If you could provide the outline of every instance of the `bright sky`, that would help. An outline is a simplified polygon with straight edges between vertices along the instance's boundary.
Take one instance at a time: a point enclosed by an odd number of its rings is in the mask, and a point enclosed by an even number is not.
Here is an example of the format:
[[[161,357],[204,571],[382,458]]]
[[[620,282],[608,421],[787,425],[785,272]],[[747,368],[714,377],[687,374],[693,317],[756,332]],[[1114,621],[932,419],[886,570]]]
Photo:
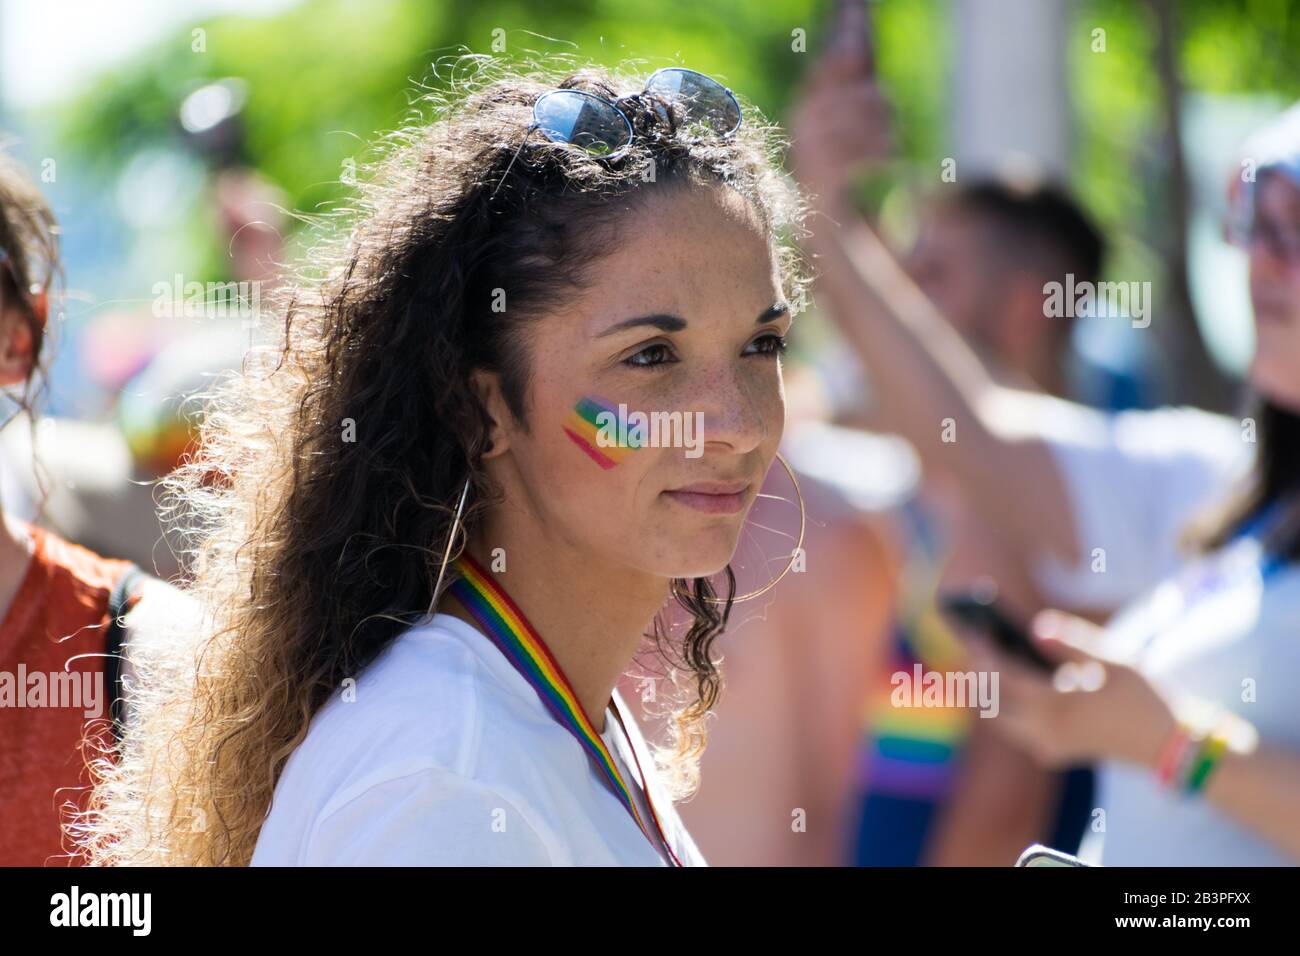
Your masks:
[[[22,110],[64,97],[86,83],[104,69],[127,58],[188,23],[196,23],[218,13],[233,12],[249,15],[274,13],[296,4],[300,0],[0,0],[0,106]]]

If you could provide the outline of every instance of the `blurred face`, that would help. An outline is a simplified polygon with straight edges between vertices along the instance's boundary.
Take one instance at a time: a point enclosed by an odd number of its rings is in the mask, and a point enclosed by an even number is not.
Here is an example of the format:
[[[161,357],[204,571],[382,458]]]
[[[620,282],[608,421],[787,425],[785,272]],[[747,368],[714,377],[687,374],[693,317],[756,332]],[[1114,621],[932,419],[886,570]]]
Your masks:
[[[30,321],[8,262],[0,257],[0,387],[19,385],[25,381],[31,372],[34,358],[34,339]]]
[[[1256,185],[1255,227],[1250,249],[1250,287],[1257,338],[1256,350],[1249,372],[1249,380],[1258,391],[1279,405],[1300,413],[1300,257],[1296,253],[1300,231],[1300,187],[1285,177],[1274,173],[1263,175]]]
[[[528,326],[531,377],[527,399],[528,432],[511,421],[487,465],[506,488],[507,502],[530,509],[549,540],[562,541],[597,561],[630,567],[667,578],[705,576],[721,571],[733,556],[744,519],[776,454],[784,423],[784,399],[779,354],[791,322],[768,237],[744,199],[725,188],[670,188],[654,195],[621,223],[617,247],[599,262],[591,285],[575,291],[566,306]]]
[[[987,252],[987,234],[972,218],[950,210],[932,208],[923,215],[915,244],[905,260],[905,266],[913,279],[960,334],[974,345],[989,344],[995,339],[994,326],[997,314],[997,285]]]

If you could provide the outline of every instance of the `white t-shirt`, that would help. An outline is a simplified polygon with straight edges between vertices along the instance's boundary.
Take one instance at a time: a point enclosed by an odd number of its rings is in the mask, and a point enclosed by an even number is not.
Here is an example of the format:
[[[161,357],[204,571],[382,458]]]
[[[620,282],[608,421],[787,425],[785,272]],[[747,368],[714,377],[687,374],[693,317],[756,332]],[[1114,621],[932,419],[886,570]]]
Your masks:
[[[1252,723],[1264,742],[1300,754],[1300,704],[1293,689],[1300,683],[1300,566],[1292,564],[1262,579],[1260,542],[1245,536],[1209,558],[1194,562],[1111,622],[1102,652],[1133,662],[1172,700],[1184,694],[1225,707]],[[1184,797],[1166,792],[1148,769],[1108,762],[1099,768],[1099,807],[1106,811],[1101,862],[1108,866],[1247,865],[1294,865],[1298,863],[1199,796]]]
[[[1203,509],[1222,499],[1249,470],[1255,445],[1245,439],[1246,432],[1239,421],[1187,407],[1106,414],[1068,402],[1043,402],[1044,417],[1035,423],[1035,432],[1044,438],[1061,472],[1071,505],[1081,559],[1076,567],[1068,567],[1050,554],[1041,555],[1033,567],[1037,584],[1049,602],[1068,608],[1116,611],[1149,591],[1181,566],[1180,536],[1187,523]]]
[[[290,756],[276,787],[271,811],[261,830],[252,865],[671,865],[640,829],[571,732],[556,721],[533,688],[486,636],[457,617],[439,613],[431,622],[403,633],[362,673],[351,693],[344,687],[314,716],[306,737]],[[650,795],[667,839],[684,865],[707,865],[668,799],[638,727],[616,691],[614,697],[627,722],[627,737],[609,709],[603,736],[636,798],[640,784],[635,762],[647,773]]]
[[[1173,699],[1183,694],[1224,706],[1250,721],[1268,743],[1300,751],[1300,709],[1289,689],[1300,679],[1300,571],[1291,566],[1263,583],[1259,576],[1259,541],[1246,537],[1210,557],[1188,563],[1178,541],[1189,519],[1226,497],[1249,470],[1255,449],[1241,421],[1185,407],[1107,414],[1058,401],[1048,419],[1036,423],[1064,476],[1083,560],[1073,569],[1045,555],[1034,571],[1046,598],[1066,606],[1122,610],[1108,625],[1103,652],[1133,662]],[[1166,794],[1150,770],[1109,762],[1099,768],[1098,806],[1105,811],[1100,861],[1107,865],[1292,865],[1296,863],[1204,800]],[[1252,687],[1256,691],[1252,703],[1242,700]]]

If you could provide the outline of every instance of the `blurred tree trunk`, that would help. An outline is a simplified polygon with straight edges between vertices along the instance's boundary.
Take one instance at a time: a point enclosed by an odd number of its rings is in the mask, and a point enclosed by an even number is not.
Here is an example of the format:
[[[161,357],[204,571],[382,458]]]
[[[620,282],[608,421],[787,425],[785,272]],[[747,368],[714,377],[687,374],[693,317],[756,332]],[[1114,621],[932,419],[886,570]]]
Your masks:
[[[1233,406],[1236,388],[1211,359],[1199,327],[1189,287],[1187,253],[1190,189],[1183,148],[1181,115],[1182,85],[1179,70],[1180,39],[1174,0],[1148,0],[1156,30],[1156,61],[1164,119],[1167,154],[1166,214],[1158,242],[1166,266],[1165,307],[1159,310],[1161,321],[1155,322],[1168,401],[1190,404],[1218,411],[1229,411]]]

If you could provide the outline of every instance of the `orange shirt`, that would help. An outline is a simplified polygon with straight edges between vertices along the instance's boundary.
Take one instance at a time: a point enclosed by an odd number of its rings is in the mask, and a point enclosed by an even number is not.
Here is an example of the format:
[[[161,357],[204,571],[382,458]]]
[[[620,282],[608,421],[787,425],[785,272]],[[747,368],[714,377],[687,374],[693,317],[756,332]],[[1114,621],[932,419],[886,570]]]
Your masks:
[[[113,587],[132,565],[127,561],[109,560],[36,527],[27,527],[35,545],[26,574],[0,626],[0,866],[74,865],[80,861],[67,855],[60,828],[60,807],[71,801],[81,808],[88,794],[89,775],[81,742],[85,731],[90,728],[104,745],[112,745],[110,701],[114,690],[104,685],[104,656],[77,657],[104,653],[109,620],[108,605]]]

